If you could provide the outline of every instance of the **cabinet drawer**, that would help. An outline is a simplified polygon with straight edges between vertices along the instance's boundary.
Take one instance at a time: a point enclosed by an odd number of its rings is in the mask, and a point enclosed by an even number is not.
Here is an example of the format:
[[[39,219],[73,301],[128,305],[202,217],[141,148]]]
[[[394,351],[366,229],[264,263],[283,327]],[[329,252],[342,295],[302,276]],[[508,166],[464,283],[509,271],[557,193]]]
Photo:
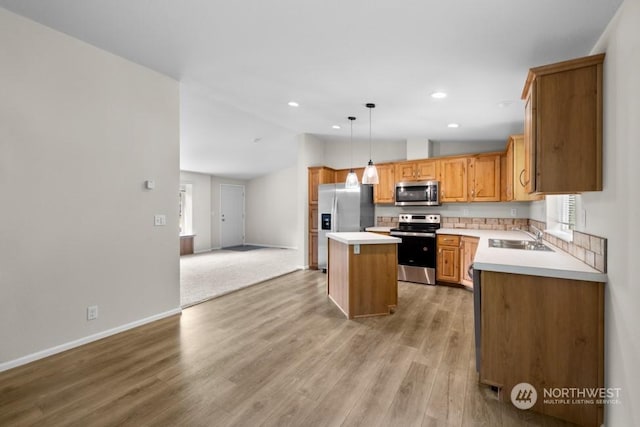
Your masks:
[[[460,236],[458,235],[437,235],[437,245],[440,246],[459,246],[460,242]]]

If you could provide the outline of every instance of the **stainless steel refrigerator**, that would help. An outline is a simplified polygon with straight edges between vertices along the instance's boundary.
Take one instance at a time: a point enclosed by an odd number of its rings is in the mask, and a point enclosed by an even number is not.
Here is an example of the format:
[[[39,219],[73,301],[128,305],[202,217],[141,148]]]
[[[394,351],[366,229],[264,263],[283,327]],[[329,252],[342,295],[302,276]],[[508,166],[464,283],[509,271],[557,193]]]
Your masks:
[[[360,185],[358,189],[345,189],[345,184],[323,184],[318,186],[318,268],[326,271],[328,259],[328,244],[326,234],[330,232],[354,232],[365,231],[365,227],[374,226],[373,185]]]

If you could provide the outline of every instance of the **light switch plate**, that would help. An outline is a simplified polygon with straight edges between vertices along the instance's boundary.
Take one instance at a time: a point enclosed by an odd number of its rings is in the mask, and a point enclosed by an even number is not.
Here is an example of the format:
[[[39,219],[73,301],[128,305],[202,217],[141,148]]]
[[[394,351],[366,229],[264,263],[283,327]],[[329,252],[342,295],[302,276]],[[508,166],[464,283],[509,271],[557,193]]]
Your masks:
[[[165,226],[166,224],[166,215],[162,214],[158,214],[154,215],[154,225],[157,226]]]

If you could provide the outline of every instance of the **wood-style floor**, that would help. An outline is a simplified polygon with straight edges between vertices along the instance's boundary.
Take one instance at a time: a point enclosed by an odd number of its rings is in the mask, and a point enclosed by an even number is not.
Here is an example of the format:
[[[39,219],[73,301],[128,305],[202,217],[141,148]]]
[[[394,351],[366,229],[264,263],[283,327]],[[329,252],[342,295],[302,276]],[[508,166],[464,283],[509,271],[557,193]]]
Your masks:
[[[326,296],[326,275],[312,271],[300,271],[184,310],[182,315],[166,319],[0,374],[0,426],[27,425],[50,426],[62,425],[253,426],[500,426],[523,425],[554,426],[568,424],[502,404],[491,390],[478,384],[474,358],[472,293],[458,288],[425,286],[399,282],[399,307],[394,315],[348,321]]]

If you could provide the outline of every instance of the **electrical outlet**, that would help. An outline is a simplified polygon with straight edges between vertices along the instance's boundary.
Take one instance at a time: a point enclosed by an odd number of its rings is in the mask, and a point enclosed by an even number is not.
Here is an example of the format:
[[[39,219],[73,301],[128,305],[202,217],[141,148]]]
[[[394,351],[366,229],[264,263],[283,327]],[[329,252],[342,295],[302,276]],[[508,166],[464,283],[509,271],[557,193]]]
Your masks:
[[[354,244],[354,255],[356,255],[360,254],[360,244]]]
[[[92,306],[87,307],[87,320],[94,320],[98,318],[98,306],[96,305]]]
[[[510,212],[510,214],[512,217],[516,217],[517,215],[517,210],[516,208],[512,208]]]
[[[469,216],[469,209],[465,208],[463,210],[463,216]]]

